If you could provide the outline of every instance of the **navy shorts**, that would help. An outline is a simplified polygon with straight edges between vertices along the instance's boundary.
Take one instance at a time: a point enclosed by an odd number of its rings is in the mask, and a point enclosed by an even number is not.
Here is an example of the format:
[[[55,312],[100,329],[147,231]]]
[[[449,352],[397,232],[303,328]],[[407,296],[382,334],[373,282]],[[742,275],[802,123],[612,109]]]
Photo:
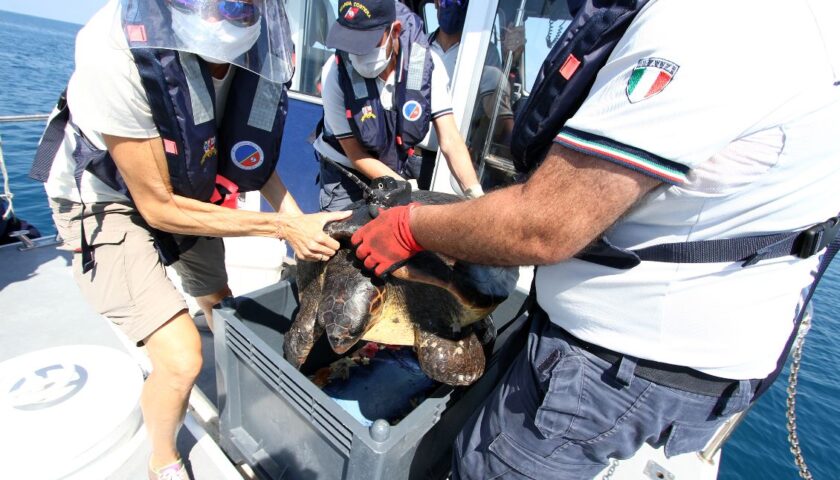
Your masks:
[[[611,459],[629,459],[645,442],[656,448],[664,445],[666,457],[701,450],[725,420],[735,413],[746,409],[752,397],[750,381],[741,381],[732,395],[723,398],[692,393],[660,385],[634,375],[635,361],[625,356],[614,365],[577,346],[566,332],[550,322],[544,312],[537,311],[533,316],[527,348],[522,352],[480,410],[471,417],[456,440],[453,457],[453,479],[575,479],[592,478],[607,466]]]

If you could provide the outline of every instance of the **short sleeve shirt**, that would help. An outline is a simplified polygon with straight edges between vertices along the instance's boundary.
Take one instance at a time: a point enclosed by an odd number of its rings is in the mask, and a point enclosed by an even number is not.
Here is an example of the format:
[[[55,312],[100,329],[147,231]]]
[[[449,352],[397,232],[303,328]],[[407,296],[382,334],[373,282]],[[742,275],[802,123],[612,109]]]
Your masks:
[[[794,1],[769,0],[686,2],[652,0],[638,15],[599,74],[585,102],[555,138],[558,144],[617,164],[664,182],[605,234],[618,247],[633,249],[664,243],[737,237],[803,229],[837,214],[840,208],[835,191],[840,178],[840,99],[838,50],[840,44],[828,19],[838,19],[838,6],[827,0]],[[692,367],[725,378],[762,378],[771,372],[788,336],[800,292],[809,284],[817,259],[800,260],[784,257],[745,268],[731,263],[683,264],[648,262],[623,272],[575,259],[537,270],[538,300],[554,321],[578,337],[633,356]]]
[[[504,81],[503,69],[496,49],[492,43],[488,47],[482,72],[479,82],[479,88],[478,93],[480,98],[495,94],[502,82],[502,100],[500,104],[499,117],[504,118],[513,116],[510,105],[510,89],[509,82]],[[434,35],[432,35],[430,45],[432,51],[440,56],[449,76],[451,82],[455,69],[459,52],[460,43],[455,43],[445,51]],[[451,91],[451,83],[449,86]]]

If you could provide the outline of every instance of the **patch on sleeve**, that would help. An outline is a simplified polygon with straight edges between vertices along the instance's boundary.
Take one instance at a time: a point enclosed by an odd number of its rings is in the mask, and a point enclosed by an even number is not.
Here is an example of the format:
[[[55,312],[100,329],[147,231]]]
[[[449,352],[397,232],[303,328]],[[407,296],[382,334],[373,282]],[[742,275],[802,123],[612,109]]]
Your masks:
[[[636,103],[649,98],[663,91],[669,84],[679,69],[679,65],[669,60],[653,57],[650,57],[639,60],[631,75],[627,85],[626,92],[628,100],[632,103]]]

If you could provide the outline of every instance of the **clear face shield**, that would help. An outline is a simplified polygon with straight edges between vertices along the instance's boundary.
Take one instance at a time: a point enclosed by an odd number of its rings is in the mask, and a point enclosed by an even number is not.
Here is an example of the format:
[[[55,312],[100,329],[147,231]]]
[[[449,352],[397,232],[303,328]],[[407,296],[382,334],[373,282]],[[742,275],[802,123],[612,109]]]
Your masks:
[[[291,79],[294,72],[294,48],[290,35],[290,28],[282,0],[121,0],[122,28],[130,48],[171,49],[195,54],[212,63],[228,63],[253,72],[273,82],[284,83]]]

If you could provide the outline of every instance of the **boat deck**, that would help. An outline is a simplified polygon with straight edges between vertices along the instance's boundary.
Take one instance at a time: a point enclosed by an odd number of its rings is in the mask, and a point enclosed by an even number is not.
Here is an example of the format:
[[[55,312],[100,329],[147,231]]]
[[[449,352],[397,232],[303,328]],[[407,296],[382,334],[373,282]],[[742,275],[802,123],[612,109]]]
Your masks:
[[[0,317],[2,321],[0,332],[0,362],[41,349],[69,345],[97,345],[115,348],[130,354],[142,362],[137,356],[141,352],[123,341],[106,320],[91,309],[82,297],[74,280],[71,266],[72,254],[58,249],[53,239],[40,239],[36,241],[37,248],[19,252],[17,245],[0,246]],[[234,468],[203,429],[201,422],[192,411],[186,427],[179,431],[177,446],[183,457],[188,458],[195,478],[203,480],[240,479],[249,477]],[[198,317],[205,363],[197,385],[214,407],[216,402],[215,372],[212,334]],[[132,458],[132,462],[123,466],[122,472],[143,472],[147,458]],[[211,431],[215,420],[211,418],[207,422]],[[132,477],[145,478],[144,473],[135,473]]]

